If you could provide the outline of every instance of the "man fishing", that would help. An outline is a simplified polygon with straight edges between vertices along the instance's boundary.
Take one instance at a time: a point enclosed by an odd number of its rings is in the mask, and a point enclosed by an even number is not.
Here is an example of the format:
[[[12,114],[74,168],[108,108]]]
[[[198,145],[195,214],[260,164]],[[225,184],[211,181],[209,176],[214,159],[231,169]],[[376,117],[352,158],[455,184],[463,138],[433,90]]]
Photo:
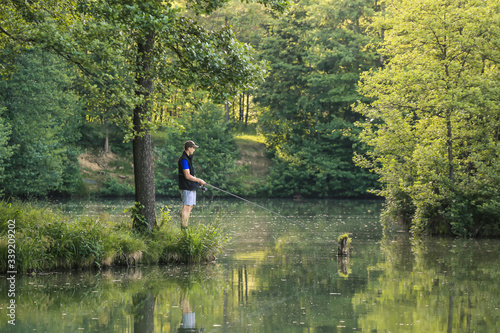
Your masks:
[[[195,177],[195,172],[192,161],[193,155],[196,148],[200,148],[191,140],[189,140],[184,143],[184,150],[178,161],[178,178],[179,188],[181,191],[181,196],[183,204],[180,212],[181,224],[181,229],[187,229],[189,218],[193,207],[196,203],[196,192],[200,186],[206,185],[205,181],[199,178]]]

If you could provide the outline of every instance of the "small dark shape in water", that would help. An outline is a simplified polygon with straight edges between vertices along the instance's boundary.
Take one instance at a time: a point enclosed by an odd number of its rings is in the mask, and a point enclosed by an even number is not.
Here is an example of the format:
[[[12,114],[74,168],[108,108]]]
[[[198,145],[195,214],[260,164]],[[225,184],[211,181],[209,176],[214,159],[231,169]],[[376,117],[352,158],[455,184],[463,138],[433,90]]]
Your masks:
[[[338,240],[338,248],[337,255],[340,256],[349,256],[349,247],[350,239],[347,234],[343,234],[345,235],[341,235]]]

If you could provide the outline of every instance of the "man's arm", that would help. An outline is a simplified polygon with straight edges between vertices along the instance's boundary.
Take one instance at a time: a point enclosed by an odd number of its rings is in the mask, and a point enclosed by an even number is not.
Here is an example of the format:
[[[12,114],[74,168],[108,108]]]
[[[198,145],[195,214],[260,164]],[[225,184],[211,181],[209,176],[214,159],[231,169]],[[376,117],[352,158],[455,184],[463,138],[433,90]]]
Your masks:
[[[183,169],[184,176],[186,179],[191,181],[196,182],[202,185],[206,185],[206,182],[199,178],[195,177],[190,174],[190,170],[188,169]]]

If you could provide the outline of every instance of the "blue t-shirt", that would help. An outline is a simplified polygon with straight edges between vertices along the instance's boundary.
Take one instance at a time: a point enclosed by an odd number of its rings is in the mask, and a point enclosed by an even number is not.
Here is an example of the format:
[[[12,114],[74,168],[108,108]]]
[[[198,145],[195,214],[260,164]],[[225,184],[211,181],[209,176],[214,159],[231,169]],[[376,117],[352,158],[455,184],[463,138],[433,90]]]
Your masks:
[[[188,169],[189,169],[189,165],[187,160],[186,159],[182,159],[184,160],[181,160],[181,166],[183,170]]]

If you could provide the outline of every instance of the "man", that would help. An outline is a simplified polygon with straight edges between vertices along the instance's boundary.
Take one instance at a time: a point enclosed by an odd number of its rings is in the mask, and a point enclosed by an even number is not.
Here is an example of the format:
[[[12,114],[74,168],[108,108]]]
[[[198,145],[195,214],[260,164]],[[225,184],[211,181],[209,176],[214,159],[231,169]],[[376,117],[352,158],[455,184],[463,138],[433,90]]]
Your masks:
[[[193,155],[196,148],[200,148],[191,140],[189,140],[184,143],[184,151],[178,161],[178,174],[179,188],[181,191],[181,196],[183,203],[180,213],[181,223],[181,228],[183,229],[187,228],[189,219],[193,206],[196,205],[196,192],[199,186],[206,185],[206,182],[199,178],[195,177],[195,172],[192,161]]]

